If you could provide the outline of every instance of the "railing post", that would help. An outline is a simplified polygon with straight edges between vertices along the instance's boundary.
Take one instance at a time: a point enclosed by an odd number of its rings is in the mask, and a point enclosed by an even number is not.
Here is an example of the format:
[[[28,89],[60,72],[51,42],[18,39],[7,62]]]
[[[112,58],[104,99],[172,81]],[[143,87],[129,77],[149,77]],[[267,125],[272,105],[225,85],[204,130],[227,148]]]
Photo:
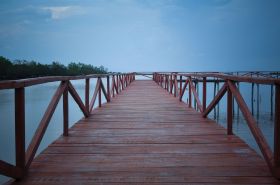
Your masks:
[[[99,87],[98,94],[99,106],[100,108],[102,103],[101,100],[101,84]],[[100,81],[101,83],[101,78],[99,76],[98,78]]]
[[[119,75],[117,73],[116,78],[116,84],[117,90],[116,90],[118,95],[119,91]]]
[[[274,163],[275,167],[279,168],[280,166],[280,85],[278,84],[276,84],[275,87],[275,116],[274,133]]]
[[[161,73],[160,78],[160,82],[162,88],[163,85],[163,75]]]
[[[128,80],[127,82],[128,77],[126,73],[125,75],[125,87],[129,86],[128,85]]]
[[[207,110],[206,109],[206,106],[207,94],[206,95],[207,91],[207,86],[206,82],[207,84],[206,77],[203,77],[203,111]]]
[[[190,81],[191,77],[189,77],[189,85],[188,83],[189,87],[189,108],[193,107],[192,106],[192,95],[191,92],[192,94],[191,89],[191,85],[192,81],[191,80]]]
[[[63,95],[63,136],[68,136],[69,120],[69,112],[68,97],[68,86],[67,84],[67,88],[64,90]],[[89,108],[86,108],[87,112],[88,112]],[[86,90],[87,88],[87,81],[86,83]],[[68,84],[69,83],[67,82],[63,82],[66,83]],[[86,91],[85,93],[87,93]]]
[[[110,90],[110,77],[108,74],[107,79],[107,93],[108,101],[106,102],[110,102],[111,97]]]
[[[124,87],[123,89],[123,84],[122,75],[119,76],[120,82],[120,87],[123,91]]]
[[[88,114],[89,116],[89,92],[90,80],[91,79],[87,78],[85,80],[85,106]]]
[[[155,81],[157,84],[157,74],[155,74]]]
[[[114,89],[115,82],[114,77],[115,79],[114,75],[115,76],[114,74],[112,77],[112,93],[114,98],[115,96],[115,87]]]
[[[22,86],[22,88],[16,88],[15,91],[15,136],[16,162],[16,166],[22,169],[23,175],[25,171],[25,90]]]
[[[177,84],[178,86],[177,79],[177,74],[174,74],[174,97],[178,96],[177,95]]]
[[[194,100],[194,108],[197,112],[197,101],[195,97]],[[196,93],[197,91],[197,84],[196,80],[198,79],[195,79],[194,82],[194,87]],[[194,93],[193,90],[192,88],[192,92]]]
[[[123,73],[120,77],[122,78],[120,78],[121,84],[122,91],[124,89],[123,78]]]
[[[182,93],[182,75],[180,75],[180,94],[179,94],[181,97]]]
[[[166,75],[167,80],[166,84],[167,82],[167,86],[166,90],[169,91],[169,75]]]
[[[158,76],[156,72],[155,77],[155,81],[157,84],[157,78]]]
[[[123,91],[122,90],[121,81],[121,75],[118,75],[119,87],[119,92]]]
[[[123,78],[124,80],[124,75],[122,73],[122,86],[123,90],[125,87],[124,84],[125,86],[124,82]]]
[[[172,94],[173,88],[173,80],[172,82],[173,78],[171,73],[170,78],[170,94]]]
[[[164,77],[164,89],[168,88],[167,87],[166,83],[167,79],[165,74]]]
[[[232,97],[232,93],[229,87],[227,89],[227,133],[228,135],[232,135],[233,134],[232,130],[233,114],[233,110],[232,108],[233,106],[232,101],[233,103],[232,99],[233,101]]]

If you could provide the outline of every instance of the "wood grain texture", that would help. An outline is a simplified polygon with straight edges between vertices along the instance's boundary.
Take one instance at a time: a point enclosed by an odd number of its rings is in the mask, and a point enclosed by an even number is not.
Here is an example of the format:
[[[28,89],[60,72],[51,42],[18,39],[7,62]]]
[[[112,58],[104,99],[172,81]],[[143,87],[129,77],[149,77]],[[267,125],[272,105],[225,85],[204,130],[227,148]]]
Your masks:
[[[191,184],[200,185],[205,184],[209,185],[213,184],[280,184],[277,180],[272,177],[264,160],[237,136],[227,135],[227,131],[210,119],[202,118],[200,114],[170,94],[152,81],[134,81],[131,85],[119,93],[116,97],[111,99],[111,103],[105,104],[101,107],[93,110],[88,118],[83,118],[70,129],[68,138],[62,136],[55,141],[39,155],[34,159],[27,176],[24,180],[12,184],[48,185],[61,184],[146,184]]]

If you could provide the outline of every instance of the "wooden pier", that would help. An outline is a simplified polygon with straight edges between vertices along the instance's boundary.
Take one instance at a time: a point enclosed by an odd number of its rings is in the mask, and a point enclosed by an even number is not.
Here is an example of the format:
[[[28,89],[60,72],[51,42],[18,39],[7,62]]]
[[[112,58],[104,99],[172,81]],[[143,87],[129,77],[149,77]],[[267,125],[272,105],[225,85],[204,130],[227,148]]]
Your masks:
[[[178,100],[186,87],[175,87],[178,96],[163,89],[162,85],[155,75],[153,80],[135,80],[132,76],[125,86],[122,76],[119,80],[112,79],[112,90],[108,84],[107,99],[108,103],[103,104],[99,103],[99,108],[94,109],[90,112],[84,111],[85,116],[68,130],[67,125],[67,111],[64,111],[64,134],[49,146],[31,162],[23,176],[11,167],[6,167],[6,174],[22,180],[8,183],[12,184],[44,185],[65,184],[185,184],[205,184],[209,185],[226,184],[280,184],[278,180],[272,176],[271,170],[264,159],[253,150],[243,141],[218,124],[214,121],[204,117],[189,105]],[[102,87],[106,91],[100,79],[97,83],[98,89],[94,95],[93,102],[97,96],[101,97]],[[202,110],[207,111],[205,103],[197,101],[197,106]],[[86,101],[85,110],[90,110],[92,102]],[[123,85],[122,92],[114,92]],[[72,89],[72,95],[77,97]],[[84,109],[81,102],[81,109]],[[64,93],[63,89],[60,94]]]

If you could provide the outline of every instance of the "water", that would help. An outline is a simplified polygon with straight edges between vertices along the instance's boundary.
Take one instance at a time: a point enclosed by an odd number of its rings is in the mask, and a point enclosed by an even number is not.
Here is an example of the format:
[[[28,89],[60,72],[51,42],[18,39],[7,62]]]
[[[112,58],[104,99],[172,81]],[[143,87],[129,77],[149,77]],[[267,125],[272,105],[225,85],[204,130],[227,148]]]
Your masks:
[[[54,93],[59,85],[59,82],[55,82],[28,87],[25,89],[26,109],[26,146],[28,146],[46,109]],[[1,146],[0,155],[0,159],[15,165],[14,124],[14,90],[0,90],[0,148]],[[260,93],[259,106],[260,112],[258,117],[256,113],[256,92],[254,98],[255,115],[258,120],[258,124],[266,138],[271,148],[273,148],[273,130],[274,124],[270,114],[270,86],[260,86]],[[38,150],[37,154],[39,153],[63,133],[63,120],[62,99],[61,99],[52,118]],[[237,117],[237,106],[235,103],[235,114],[233,124],[233,132],[240,137],[246,142],[255,150],[260,153],[259,149],[241,113],[241,111]],[[70,95],[69,96],[69,125],[71,126],[76,122],[83,117],[83,114]],[[216,118],[214,118],[214,110],[209,114],[209,118],[217,120],[217,122],[226,128],[226,94],[219,104],[219,117],[216,112]],[[240,86],[240,90],[249,108],[251,108],[251,88],[250,84],[242,83]],[[84,102],[85,97],[85,80],[77,80],[71,82]],[[214,95],[213,92],[213,84],[207,84],[207,106],[212,100]],[[92,78],[90,85],[90,98],[93,94],[96,80]],[[0,176],[0,184],[7,181],[8,177]],[[202,84],[198,85],[200,99],[202,99]],[[188,95],[187,90],[182,100],[187,101]],[[106,80],[103,79],[104,86],[106,87]],[[102,96],[102,102],[105,102],[105,98]],[[140,80],[144,78],[136,78]]]

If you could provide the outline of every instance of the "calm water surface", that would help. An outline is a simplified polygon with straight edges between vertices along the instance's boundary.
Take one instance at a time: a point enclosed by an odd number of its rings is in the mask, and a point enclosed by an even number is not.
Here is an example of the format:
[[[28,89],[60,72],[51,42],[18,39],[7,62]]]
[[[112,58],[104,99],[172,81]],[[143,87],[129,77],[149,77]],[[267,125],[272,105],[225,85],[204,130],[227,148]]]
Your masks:
[[[25,93],[26,103],[25,107],[26,109],[26,146],[28,146],[47,107],[51,99],[59,84],[58,82],[54,82],[30,87],[26,88]],[[1,149],[0,155],[0,159],[15,165],[14,116],[14,90],[0,90],[0,145]],[[273,145],[273,130],[274,124],[270,112],[270,86],[262,86],[260,94],[260,110],[258,118],[258,124],[266,138],[272,149]],[[39,153],[63,133],[62,101],[61,99],[52,118],[37,153]],[[237,116],[237,107],[235,104],[235,113],[233,129],[234,133],[244,140],[254,149],[259,153],[260,153],[259,149],[243,117],[241,112]],[[69,122],[71,127],[76,122],[84,116],[77,105],[70,95],[69,98]],[[226,98],[223,98],[219,105],[219,115],[216,109],[216,118],[214,118],[214,110],[210,113],[209,118],[217,120],[219,124],[225,127],[226,125]],[[84,102],[85,86],[84,80],[71,81],[75,88]],[[246,84],[240,86],[241,91],[247,104],[251,107],[251,96],[250,85]],[[209,84],[207,87],[207,103],[208,105],[213,98],[213,85]],[[90,89],[90,96],[94,95],[93,94],[96,80],[91,80]],[[8,177],[0,176],[0,184],[7,181]],[[186,94],[183,98],[184,102],[188,100]],[[106,80],[103,80],[104,85],[106,85]],[[254,101],[254,106],[256,106],[256,101]],[[199,87],[200,91],[202,88],[200,85]],[[203,95],[199,92],[200,97]],[[104,96],[102,101],[105,102]]]

